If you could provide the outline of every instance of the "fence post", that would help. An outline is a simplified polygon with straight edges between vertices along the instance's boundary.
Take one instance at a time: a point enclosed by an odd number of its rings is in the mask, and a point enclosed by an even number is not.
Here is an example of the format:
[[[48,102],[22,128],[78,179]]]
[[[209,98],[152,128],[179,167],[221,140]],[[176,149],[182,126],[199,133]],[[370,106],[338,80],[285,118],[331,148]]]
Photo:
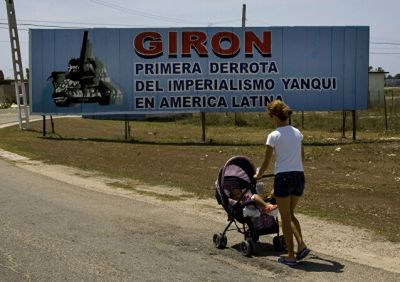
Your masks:
[[[393,119],[394,104],[394,90],[392,89],[391,93],[392,91],[392,96],[391,111],[391,119]]]
[[[387,112],[387,108],[386,99],[385,92],[383,96],[384,98],[384,110],[385,126],[385,130],[388,131],[388,127]]]

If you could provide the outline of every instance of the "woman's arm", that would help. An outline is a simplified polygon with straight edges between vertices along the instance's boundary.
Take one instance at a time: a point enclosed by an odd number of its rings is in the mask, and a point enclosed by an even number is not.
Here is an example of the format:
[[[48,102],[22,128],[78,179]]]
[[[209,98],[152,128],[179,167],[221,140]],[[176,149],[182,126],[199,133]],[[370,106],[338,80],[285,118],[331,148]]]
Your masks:
[[[273,148],[267,144],[264,156],[264,159],[262,164],[260,168],[256,174],[255,174],[254,178],[259,179],[257,178],[261,178],[264,172],[265,172],[269,165],[272,157],[273,152]]]

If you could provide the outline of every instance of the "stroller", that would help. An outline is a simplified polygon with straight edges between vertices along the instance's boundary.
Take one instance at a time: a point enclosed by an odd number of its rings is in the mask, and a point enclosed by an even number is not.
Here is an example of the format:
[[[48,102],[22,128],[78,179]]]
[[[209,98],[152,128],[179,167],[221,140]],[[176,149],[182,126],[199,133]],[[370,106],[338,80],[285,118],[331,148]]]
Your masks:
[[[241,253],[245,256],[249,256],[256,251],[256,245],[260,236],[270,234],[277,234],[273,239],[273,246],[275,251],[282,251],[286,248],[283,236],[279,236],[279,227],[277,215],[273,216],[261,213],[252,200],[243,201],[247,196],[260,193],[260,186],[253,177],[256,172],[255,167],[247,157],[240,156],[230,158],[219,171],[215,185],[216,189],[215,194],[218,204],[224,208],[228,216],[228,224],[222,233],[214,234],[213,239],[215,247],[222,249],[226,247],[227,243],[226,233],[231,230],[235,230],[244,235],[244,240],[240,245]],[[240,187],[241,195],[237,201],[231,201],[230,196],[232,189]],[[275,204],[273,197],[265,199],[265,201]],[[229,229],[233,222],[236,227],[235,229]],[[272,175],[266,175],[262,178],[274,176]]]

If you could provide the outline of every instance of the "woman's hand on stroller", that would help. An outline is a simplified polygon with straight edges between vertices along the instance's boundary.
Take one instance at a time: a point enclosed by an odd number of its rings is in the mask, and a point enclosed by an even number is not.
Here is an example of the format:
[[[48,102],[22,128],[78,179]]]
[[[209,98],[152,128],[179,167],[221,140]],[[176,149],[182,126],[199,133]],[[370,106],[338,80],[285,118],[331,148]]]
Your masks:
[[[260,173],[260,169],[259,166],[256,170],[256,172],[253,177],[255,181],[256,180],[257,180],[261,178],[262,176],[262,174],[263,172]]]
[[[253,179],[256,180],[257,180],[270,177],[274,177],[274,174],[264,174],[266,175],[260,174],[258,171],[255,175],[254,173]]]
[[[253,178],[256,180],[260,179],[262,176],[263,175],[259,175],[258,172],[255,174],[254,174]]]

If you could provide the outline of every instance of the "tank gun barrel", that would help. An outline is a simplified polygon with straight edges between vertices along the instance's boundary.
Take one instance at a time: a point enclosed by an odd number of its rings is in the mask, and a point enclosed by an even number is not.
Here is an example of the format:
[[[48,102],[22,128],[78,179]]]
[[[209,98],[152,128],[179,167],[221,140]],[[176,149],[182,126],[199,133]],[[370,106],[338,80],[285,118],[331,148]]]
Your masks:
[[[82,42],[82,46],[80,56],[79,62],[80,61],[81,68],[86,61],[88,57],[88,38],[88,31],[84,31],[83,41]]]

